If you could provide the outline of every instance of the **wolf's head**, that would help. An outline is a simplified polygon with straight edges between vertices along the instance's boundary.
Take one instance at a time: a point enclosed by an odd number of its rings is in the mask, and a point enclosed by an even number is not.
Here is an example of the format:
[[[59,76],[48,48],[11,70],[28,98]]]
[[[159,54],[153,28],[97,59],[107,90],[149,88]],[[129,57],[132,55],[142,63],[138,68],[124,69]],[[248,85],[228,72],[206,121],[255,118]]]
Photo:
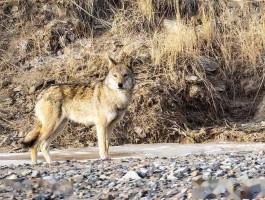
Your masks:
[[[113,58],[108,57],[109,63],[109,72],[105,80],[105,84],[110,88],[114,90],[129,90],[134,88],[135,82],[135,77],[133,72],[131,68],[128,66],[124,64],[120,63],[118,63],[112,59]]]

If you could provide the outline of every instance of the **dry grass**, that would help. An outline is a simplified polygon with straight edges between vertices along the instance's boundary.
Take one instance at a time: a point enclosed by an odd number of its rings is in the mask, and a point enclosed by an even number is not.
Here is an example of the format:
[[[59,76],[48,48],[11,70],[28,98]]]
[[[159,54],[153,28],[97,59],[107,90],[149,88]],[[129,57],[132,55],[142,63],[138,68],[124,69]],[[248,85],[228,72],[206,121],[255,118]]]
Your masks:
[[[263,2],[249,2],[211,1],[205,2],[193,0],[184,1],[172,0],[139,0],[135,1],[113,0],[92,0],[88,1],[73,0],[69,1],[44,1],[40,3],[29,1],[25,4],[19,1],[9,1],[1,2],[0,15],[3,23],[0,28],[0,52],[1,78],[2,82],[11,79],[11,84],[2,88],[4,93],[19,86],[23,88],[13,93],[14,102],[9,105],[13,111],[19,113],[14,117],[10,116],[10,120],[16,124],[18,130],[27,131],[30,125],[30,111],[33,107],[33,101],[37,94],[28,94],[29,89],[38,80],[44,80],[53,79],[57,82],[84,82],[92,84],[96,81],[102,79],[106,73],[105,58],[106,51],[119,61],[133,63],[135,72],[137,76],[137,85],[133,104],[122,122],[116,130],[113,141],[116,144],[126,143],[161,142],[200,142],[214,140],[241,140],[226,134],[215,136],[202,131],[191,132],[191,129],[222,124],[227,121],[243,121],[251,118],[264,90],[264,75],[265,15]],[[96,142],[94,130],[70,124],[65,134],[59,138],[59,144],[79,146],[92,144]],[[33,8],[38,4],[37,13]]]

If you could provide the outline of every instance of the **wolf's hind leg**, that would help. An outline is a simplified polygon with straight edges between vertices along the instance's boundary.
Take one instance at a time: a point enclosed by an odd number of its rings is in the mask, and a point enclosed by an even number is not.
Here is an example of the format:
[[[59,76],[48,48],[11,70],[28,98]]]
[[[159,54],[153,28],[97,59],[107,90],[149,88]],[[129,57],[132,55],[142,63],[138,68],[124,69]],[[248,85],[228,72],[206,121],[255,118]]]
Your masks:
[[[43,155],[47,163],[51,163],[51,159],[49,151],[49,147],[50,145],[48,141],[42,141],[40,145],[40,148]]]
[[[44,136],[40,142],[40,147],[42,152],[45,159],[48,163],[51,163],[51,159],[49,151],[49,148],[52,141],[61,133],[68,121],[67,119],[62,119],[64,120],[60,120],[60,124],[59,122],[53,127],[57,127],[49,134],[48,135],[47,133],[45,138]]]
[[[38,152],[37,145],[33,145],[35,146],[31,147],[30,151],[31,149],[31,160],[32,164],[36,164],[37,162],[37,154]]]

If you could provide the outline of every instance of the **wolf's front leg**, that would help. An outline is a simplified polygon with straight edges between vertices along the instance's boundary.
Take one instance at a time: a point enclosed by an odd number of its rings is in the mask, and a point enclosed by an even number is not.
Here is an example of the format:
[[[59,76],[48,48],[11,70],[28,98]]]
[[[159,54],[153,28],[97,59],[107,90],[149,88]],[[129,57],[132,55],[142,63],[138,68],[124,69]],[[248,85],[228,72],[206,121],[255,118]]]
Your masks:
[[[114,128],[118,120],[118,119],[113,121],[108,125],[106,131],[107,129],[106,138],[106,143],[107,153],[109,150],[110,142],[113,131]]]
[[[96,127],[98,142],[99,154],[101,159],[105,159],[108,158],[108,153],[106,145],[106,126],[104,124],[98,123],[97,122]]]
[[[113,128],[111,127],[107,127],[106,138],[106,147],[107,153],[109,151],[109,147],[112,133],[113,132]]]

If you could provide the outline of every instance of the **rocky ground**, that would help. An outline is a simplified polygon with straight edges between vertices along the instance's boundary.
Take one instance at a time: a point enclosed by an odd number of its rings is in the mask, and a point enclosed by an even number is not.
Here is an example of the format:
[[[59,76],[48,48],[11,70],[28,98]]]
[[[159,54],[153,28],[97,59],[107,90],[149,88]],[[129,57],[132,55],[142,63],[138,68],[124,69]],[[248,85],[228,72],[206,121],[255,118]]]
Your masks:
[[[234,153],[227,153],[215,155],[211,154],[193,154],[183,157],[178,157],[174,158],[166,157],[127,158],[107,160],[65,161],[54,162],[50,165],[42,163],[33,166],[26,164],[16,166],[12,165],[6,166],[2,166],[0,172],[0,197],[3,199],[72,199],[192,199],[196,198],[205,199],[219,198],[230,199],[254,199],[252,198],[261,199],[265,197],[265,187],[263,186],[265,181],[265,170],[263,166],[265,162],[265,157],[261,153],[249,151]]]

